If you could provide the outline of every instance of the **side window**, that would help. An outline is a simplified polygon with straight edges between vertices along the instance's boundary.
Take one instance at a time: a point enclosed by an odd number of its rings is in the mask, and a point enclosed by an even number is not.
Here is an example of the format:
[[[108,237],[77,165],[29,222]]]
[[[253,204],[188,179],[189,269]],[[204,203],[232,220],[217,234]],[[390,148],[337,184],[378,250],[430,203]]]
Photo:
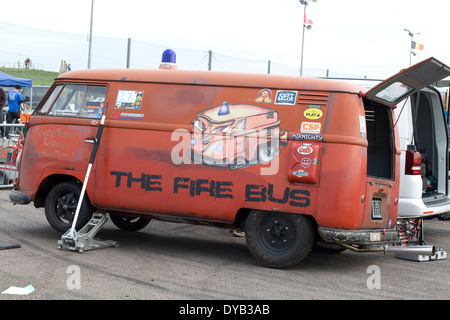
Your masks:
[[[53,116],[73,117],[82,118],[95,118],[97,119],[101,117],[105,101],[106,91],[107,90],[106,86],[94,86],[69,84],[67,85],[60,85],[55,88],[50,96],[38,113]]]

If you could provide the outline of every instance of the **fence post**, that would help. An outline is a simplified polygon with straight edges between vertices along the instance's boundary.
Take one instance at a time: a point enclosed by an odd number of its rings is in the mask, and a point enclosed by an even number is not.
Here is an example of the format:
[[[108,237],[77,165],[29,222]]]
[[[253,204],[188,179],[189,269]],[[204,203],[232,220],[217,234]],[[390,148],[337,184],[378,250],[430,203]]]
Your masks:
[[[212,50],[209,50],[208,52],[209,56],[208,65],[208,71],[211,71],[212,67]]]
[[[131,43],[131,38],[128,38],[127,51],[127,57],[126,68],[129,69],[130,67],[130,59]]]

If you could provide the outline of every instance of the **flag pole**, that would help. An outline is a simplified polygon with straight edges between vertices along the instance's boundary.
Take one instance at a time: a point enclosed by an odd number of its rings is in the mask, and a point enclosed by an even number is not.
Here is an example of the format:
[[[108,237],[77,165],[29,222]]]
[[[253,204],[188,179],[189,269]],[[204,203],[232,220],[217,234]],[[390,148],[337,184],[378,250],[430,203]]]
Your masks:
[[[306,10],[307,2],[305,1],[303,2],[301,1],[304,7],[304,12],[303,27],[302,40],[301,57],[300,74],[300,76],[302,76],[303,70],[303,60],[304,44],[305,30],[306,26],[305,24]]]
[[[413,50],[412,52],[413,46],[413,36],[416,34],[421,34],[419,33],[412,33],[411,31],[407,29],[402,29],[407,32],[410,37],[410,41],[409,56],[409,66],[413,65],[412,64],[412,60]]]
[[[306,26],[306,7],[308,4],[309,0],[299,0],[299,1],[304,7],[303,24],[302,37],[301,56],[300,72],[300,76],[302,76],[303,72],[303,58],[304,46],[305,30],[306,28],[310,29],[311,27],[311,25]],[[316,0],[315,0],[311,0],[309,1],[316,2]]]

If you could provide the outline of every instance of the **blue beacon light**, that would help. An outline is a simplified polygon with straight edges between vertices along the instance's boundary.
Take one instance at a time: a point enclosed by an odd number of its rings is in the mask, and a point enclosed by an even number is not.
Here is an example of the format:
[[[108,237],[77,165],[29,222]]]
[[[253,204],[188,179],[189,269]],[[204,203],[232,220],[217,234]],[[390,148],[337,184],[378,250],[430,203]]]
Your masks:
[[[163,52],[161,62],[159,69],[177,69],[176,62],[176,54],[174,50],[170,49],[167,49]]]

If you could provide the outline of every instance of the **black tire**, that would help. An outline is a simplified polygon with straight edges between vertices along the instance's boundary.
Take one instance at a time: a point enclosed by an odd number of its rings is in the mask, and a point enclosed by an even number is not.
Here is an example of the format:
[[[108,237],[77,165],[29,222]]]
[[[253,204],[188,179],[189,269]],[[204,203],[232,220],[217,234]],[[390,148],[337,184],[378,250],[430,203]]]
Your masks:
[[[309,217],[303,215],[283,213],[278,213],[252,210],[249,215],[246,222],[245,233],[246,242],[249,249],[252,254],[259,262],[268,267],[277,268],[284,268],[291,267],[297,264],[307,256],[311,250],[314,241],[315,235],[313,223]]]
[[[59,232],[64,233],[71,228],[75,214],[82,187],[81,184],[73,182],[62,182],[53,187],[48,194],[45,201],[45,213],[47,220],[52,227]],[[78,218],[76,230],[78,230],[86,225],[91,218],[95,208],[92,207],[86,194],[85,194]]]
[[[438,219],[441,220],[450,220],[450,213],[448,212],[441,214],[438,215]]]
[[[142,229],[147,226],[150,222],[151,220],[150,218],[134,217],[129,217],[114,215],[110,215],[111,220],[115,226],[122,230],[127,231],[137,231]]]

